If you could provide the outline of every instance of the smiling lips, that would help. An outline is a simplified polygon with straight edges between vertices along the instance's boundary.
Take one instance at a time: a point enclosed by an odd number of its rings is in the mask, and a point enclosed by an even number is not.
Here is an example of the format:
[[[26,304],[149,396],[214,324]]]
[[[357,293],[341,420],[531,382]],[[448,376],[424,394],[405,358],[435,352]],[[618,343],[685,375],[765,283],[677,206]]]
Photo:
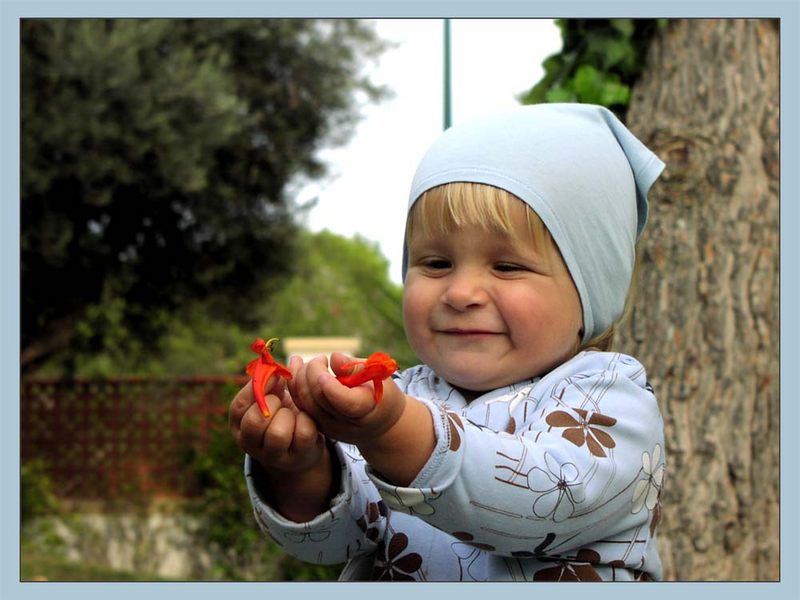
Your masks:
[[[465,336],[474,335],[498,335],[501,333],[493,331],[478,329],[470,329],[452,328],[447,329],[439,330],[440,333],[451,335],[461,335]]]

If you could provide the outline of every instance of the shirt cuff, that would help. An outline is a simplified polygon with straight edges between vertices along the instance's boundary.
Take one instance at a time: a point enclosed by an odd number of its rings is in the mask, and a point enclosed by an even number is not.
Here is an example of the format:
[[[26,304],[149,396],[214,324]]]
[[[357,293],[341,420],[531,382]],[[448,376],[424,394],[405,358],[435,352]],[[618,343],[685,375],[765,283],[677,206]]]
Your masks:
[[[417,475],[407,487],[397,486],[383,479],[380,474],[369,466],[365,467],[367,475],[375,486],[384,502],[392,509],[410,514],[425,515],[432,514],[433,510],[427,501],[437,498],[456,478],[460,470],[463,457],[463,426],[459,416],[453,413],[449,413],[441,407],[428,400],[416,398],[431,411],[435,436],[435,445],[430,457]]]
[[[310,530],[329,527],[332,521],[350,511],[349,504],[352,497],[352,484],[347,470],[343,470],[339,490],[330,502],[329,508],[309,521],[300,523],[287,519],[272,507],[263,492],[265,484],[259,468],[249,455],[245,455],[245,463],[244,467],[248,491],[254,506],[256,517],[262,527],[268,530],[275,527],[288,531],[308,532]],[[341,461],[343,457],[339,455],[340,464],[347,464]],[[335,444],[337,453],[342,453]]]

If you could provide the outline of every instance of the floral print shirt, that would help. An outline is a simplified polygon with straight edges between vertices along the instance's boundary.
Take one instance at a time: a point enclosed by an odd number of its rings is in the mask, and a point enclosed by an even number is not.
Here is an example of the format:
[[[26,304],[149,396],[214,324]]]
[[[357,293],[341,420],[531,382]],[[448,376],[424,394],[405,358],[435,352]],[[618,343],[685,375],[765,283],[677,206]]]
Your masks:
[[[584,351],[546,375],[491,391],[467,404],[459,392],[422,364],[395,375],[395,381],[406,393],[422,401],[432,413],[437,444],[429,460],[408,487],[398,487],[385,480],[366,463],[354,445],[334,444],[342,470],[341,488],[326,512],[305,523],[290,522],[270,507],[258,490],[260,485],[249,456],[245,461],[245,471],[258,525],[291,555],[310,562],[327,564],[346,563],[341,580],[538,581],[659,580],[662,574],[655,533],[660,516],[660,498],[665,473],[663,421],[644,368],[636,359],[619,353]]]

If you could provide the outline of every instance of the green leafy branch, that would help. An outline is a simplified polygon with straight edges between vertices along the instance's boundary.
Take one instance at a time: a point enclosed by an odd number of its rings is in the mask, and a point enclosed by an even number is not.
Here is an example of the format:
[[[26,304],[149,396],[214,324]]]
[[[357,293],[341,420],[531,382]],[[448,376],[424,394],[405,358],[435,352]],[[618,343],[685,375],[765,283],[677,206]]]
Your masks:
[[[575,102],[599,104],[610,109],[623,118],[630,100],[631,87],[646,67],[646,51],[653,36],[668,23],[668,19],[561,19],[556,22],[561,31],[563,43],[561,51],[548,57],[542,64],[545,71],[544,77],[519,99],[524,104],[563,102]]]

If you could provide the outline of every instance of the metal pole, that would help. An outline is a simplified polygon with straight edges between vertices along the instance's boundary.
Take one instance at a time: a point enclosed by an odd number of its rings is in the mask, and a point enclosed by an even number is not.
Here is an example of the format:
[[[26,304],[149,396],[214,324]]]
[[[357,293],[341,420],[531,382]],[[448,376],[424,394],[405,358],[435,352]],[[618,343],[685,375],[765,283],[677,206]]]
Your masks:
[[[451,64],[450,41],[450,19],[446,18],[444,20],[444,128],[445,130],[451,126]]]

